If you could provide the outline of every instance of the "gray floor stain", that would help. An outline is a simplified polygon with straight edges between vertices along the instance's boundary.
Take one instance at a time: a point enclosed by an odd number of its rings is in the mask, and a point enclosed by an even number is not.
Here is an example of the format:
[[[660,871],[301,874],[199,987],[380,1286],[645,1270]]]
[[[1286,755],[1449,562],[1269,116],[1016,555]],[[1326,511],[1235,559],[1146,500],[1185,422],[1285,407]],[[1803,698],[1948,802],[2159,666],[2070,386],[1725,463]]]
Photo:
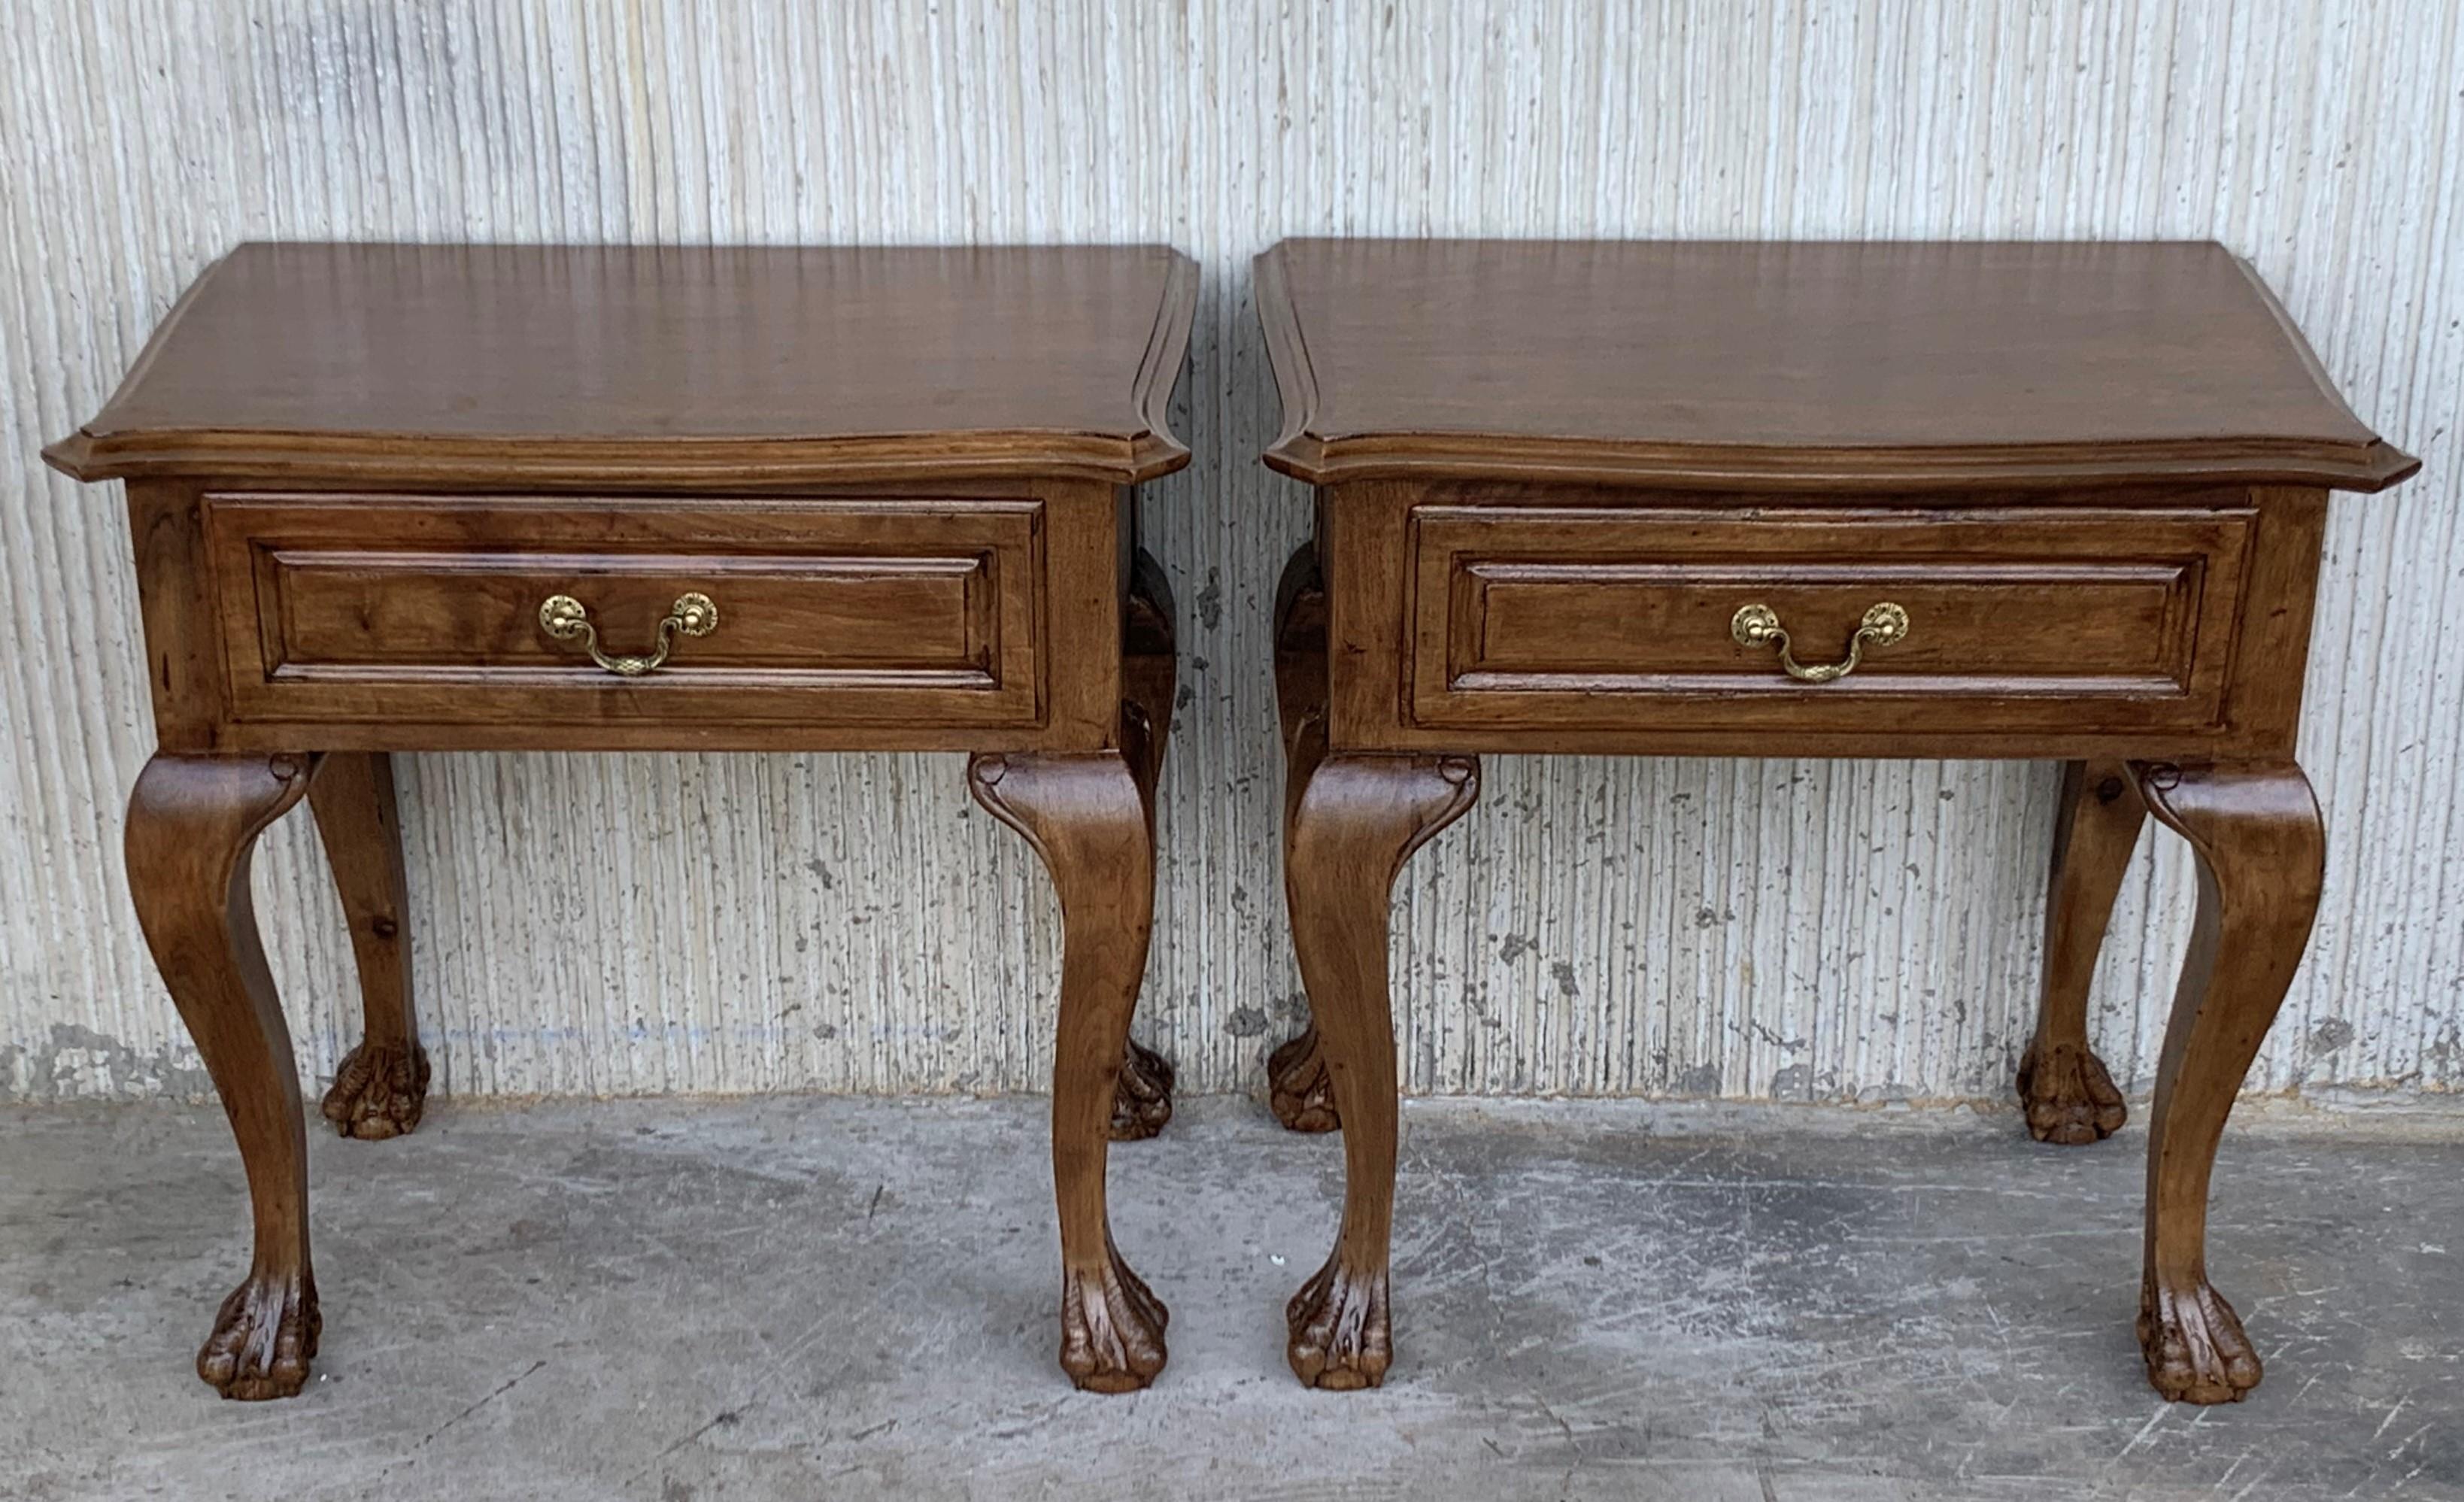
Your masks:
[[[1190,1101],[1161,1139],[1114,1152],[1115,1222],[1125,1253],[1172,1306],[1172,1364],[1155,1390],[1122,1399],[1073,1393],[1052,1362],[1055,1266],[1043,1102],[770,1097],[439,1108],[412,1138],[382,1144],[312,1138],[315,1238],[327,1327],[318,1380],[290,1403],[223,1404],[190,1374],[195,1341],[246,1256],[243,1181],[218,1112],[154,1105],[0,1111],[0,1497],[649,1497],[664,1502],[775,1497],[1687,1498],[1687,1502],[1929,1502],[1938,1499],[2464,1497],[2464,1145],[2447,1126],[2238,1122],[2219,1164],[2211,1270],[2251,1323],[2269,1375],[2249,1403],[2213,1411],[2165,1405],[2145,1386],[2130,1329],[2136,1292],[2143,1134],[2079,1150],[2031,1144],[2012,1114],[1571,1103],[1415,1102],[1407,1112],[1397,1243],[1397,1367],[1380,1393],[1332,1396],[1301,1390],[1282,1363],[1281,1303],[1326,1253],[1339,1194],[1340,1139],[1287,1137],[1247,1100]]]

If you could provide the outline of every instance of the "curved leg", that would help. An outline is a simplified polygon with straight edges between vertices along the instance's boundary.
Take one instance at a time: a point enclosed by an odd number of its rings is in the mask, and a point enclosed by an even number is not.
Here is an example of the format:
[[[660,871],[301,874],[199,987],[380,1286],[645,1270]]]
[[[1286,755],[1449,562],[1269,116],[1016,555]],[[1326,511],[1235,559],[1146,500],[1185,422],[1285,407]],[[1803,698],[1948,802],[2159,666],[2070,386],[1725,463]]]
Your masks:
[[[2093,1142],[2113,1134],[2127,1119],[2124,1101],[2086,1037],[2087,1004],[2093,973],[2114,904],[2146,812],[2127,766],[2112,762],[2074,762],[2066,764],[2049,882],[2042,989],[2036,1031],[2017,1070],[2016,1088],[2032,1138],[2066,1146]]]
[[[970,787],[979,804],[1025,837],[1041,856],[1059,895],[1065,931],[1054,1085],[1052,1153],[1061,1229],[1063,1271],[1061,1364],[1080,1387],[1111,1393],[1146,1386],[1165,1364],[1165,1309],[1122,1260],[1111,1240],[1105,1202],[1109,1129],[1131,1020],[1147,955],[1152,913],[1153,851],[1146,789],[1133,769],[1146,749],[1135,744],[1124,752],[1050,756],[979,755],[970,762]]]
[[[1125,613],[1122,672],[1125,712],[1141,720],[1140,738],[1144,752],[1133,768],[1140,779],[1150,813],[1150,824],[1169,733],[1177,683],[1173,600],[1167,579],[1155,560],[1142,549],[1135,556],[1129,600]],[[1176,1072],[1168,1058],[1131,1040],[1126,1045],[1109,1132],[1115,1142],[1155,1138],[1171,1119]]]
[[[300,757],[189,757],[157,754],[143,770],[132,794],[126,828],[126,867],[139,919],[169,992],[203,1058],[229,1117],[248,1179],[254,1223],[254,1254],[249,1277],[224,1301],[197,1359],[198,1375],[230,1399],[291,1397],[301,1388],[318,1347],[320,1325],[307,1240],[304,1124],[291,1043],[258,936],[250,891],[251,855],[261,831],[303,796],[311,764]]]
[[[1276,685],[1286,765],[1285,849],[1290,849],[1290,824],[1304,789],[1326,751],[1323,722],[1327,699],[1324,594],[1313,542],[1298,548],[1285,565],[1276,605]],[[1267,1060],[1270,1110],[1287,1130],[1311,1134],[1335,1131],[1340,1124],[1330,1077],[1323,1059],[1317,1026],[1313,1020],[1274,1049]]]
[[[1287,828],[1287,890],[1295,942],[1344,1131],[1347,1187],[1343,1217],[1334,1252],[1287,1304],[1288,1360],[1305,1384],[1352,1390],[1379,1384],[1391,1360],[1388,1266],[1397,1142],[1397,1079],[1386,967],[1391,884],[1413,850],[1472,806],[1478,791],[1477,762],[1460,757],[1332,755],[1315,766]]]
[[[2239,1089],[2298,968],[2312,926],[2323,873],[2323,830],[2314,793],[2297,765],[2193,767],[2134,763],[2138,785],[2152,814],[2190,843],[2200,876],[2197,918],[2165,1041],[2151,1112],[2145,1269],[2138,1332],[2151,1383],[2166,1399],[2208,1403],[2239,1399],[2261,1379],[2261,1364],[2232,1307],[2209,1283],[2203,1258],[2210,1177],[2222,1131]]]
[[[322,1103],[322,1114],[341,1137],[382,1140],[411,1132],[420,1120],[430,1075],[429,1062],[418,1041],[411,999],[405,873],[390,759],[383,753],[330,753],[321,760],[307,795],[349,924],[362,990],[364,1030],[362,1041],[344,1055]]]

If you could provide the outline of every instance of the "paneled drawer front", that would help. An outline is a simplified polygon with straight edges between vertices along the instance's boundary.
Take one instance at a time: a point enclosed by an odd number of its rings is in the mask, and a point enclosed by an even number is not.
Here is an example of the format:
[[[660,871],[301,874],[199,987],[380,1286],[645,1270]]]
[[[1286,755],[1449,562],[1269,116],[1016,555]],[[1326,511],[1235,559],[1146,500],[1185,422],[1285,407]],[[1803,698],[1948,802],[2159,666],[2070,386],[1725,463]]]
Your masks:
[[[1034,724],[1039,717],[1043,508],[1038,501],[496,497],[465,498],[209,495],[205,505],[235,713],[242,718],[408,720],[429,723],[591,722],[680,716],[848,724],[921,718],[946,724]],[[667,661],[635,677],[595,664],[578,634],[560,639],[541,624],[541,605],[557,595],[578,602],[607,656],[643,656],[656,651],[662,619],[692,593],[715,606],[715,623],[705,634],[672,633]]]
[[[1422,726],[1727,731],[1760,727],[1950,734],[2075,728],[2085,705],[2101,728],[2191,729],[2220,723],[2255,513],[2245,509],[1653,510],[1420,505],[1409,526],[1415,593],[1407,672],[1411,720]],[[1772,646],[1741,644],[1733,630],[1742,607],[1766,606],[1789,634],[1792,655],[1805,668],[1841,663],[1869,610],[1886,603],[1905,611],[1906,634],[1885,645],[1869,639],[1853,673],[1824,683],[1791,676]]]

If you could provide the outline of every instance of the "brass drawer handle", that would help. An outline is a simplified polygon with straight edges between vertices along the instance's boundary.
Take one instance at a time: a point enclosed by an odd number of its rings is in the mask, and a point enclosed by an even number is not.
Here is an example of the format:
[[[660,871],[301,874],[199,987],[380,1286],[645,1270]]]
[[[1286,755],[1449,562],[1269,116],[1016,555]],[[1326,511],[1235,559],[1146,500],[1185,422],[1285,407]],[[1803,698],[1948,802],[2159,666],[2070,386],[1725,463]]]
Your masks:
[[[539,608],[539,623],[549,635],[560,640],[580,640],[595,664],[612,674],[628,677],[643,676],[660,668],[668,659],[677,634],[697,637],[710,635],[718,626],[715,603],[700,592],[688,592],[678,597],[658,626],[655,652],[646,656],[610,655],[602,651],[585,607],[573,597],[561,594],[549,596]]]
[[[1779,664],[1792,679],[1811,683],[1824,683],[1846,677],[1858,668],[1867,646],[1883,647],[1903,641],[1911,630],[1907,612],[1896,603],[1882,602],[1870,607],[1849,642],[1845,658],[1837,664],[1809,666],[1797,662],[1793,655],[1790,637],[1775,611],[1760,602],[1741,607],[1732,618],[1731,634],[1739,644],[1747,647],[1772,646],[1777,650]]]

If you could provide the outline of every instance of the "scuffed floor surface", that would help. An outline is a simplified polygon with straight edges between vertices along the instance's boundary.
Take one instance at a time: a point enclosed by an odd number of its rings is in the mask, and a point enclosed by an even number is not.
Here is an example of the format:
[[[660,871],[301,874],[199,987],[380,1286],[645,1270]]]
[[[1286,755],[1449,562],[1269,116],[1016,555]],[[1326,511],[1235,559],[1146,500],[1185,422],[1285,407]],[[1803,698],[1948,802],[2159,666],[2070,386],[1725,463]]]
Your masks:
[[[224,1403],[191,1375],[193,1349],[247,1256],[242,1175],[218,1113],[140,1106],[0,1114],[0,1496],[649,1498],[663,1502],[774,1497],[1685,1499],[1694,1502],[1969,1498],[2464,1496],[2464,1147],[2453,1122],[2394,1126],[2245,1108],[2220,1163],[2212,1271],[2248,1318],[2269,1376],[2241,1406],[2167,1407],[2145,1386],[2133,1339],[2144,1133],[2080,1150],[2033,1145],[2013,1114],[1832,1112],[1602,1103],[1417,1103],[1408,1111],[1397,1240],[1398,1366],[1381,1393],[1306,1393],[1283,1366],[1280,1306],[1330,1245],[1339,1186],[1339,1141],[1285,1136],[1249,1101],[1193,1101],[1161,1139],[1114,1151],[1117,1239],[1172,1309],[1172,1363],[1154,1390],[1122,1399],[1073,1393],[1053,1363],[1055,1267],[1042,1103],[767,1098],[437,1108],[412,1138],[374,1144],[313,1138],[314,1233],[326,1326],[318,1377],[294,1402]]]

